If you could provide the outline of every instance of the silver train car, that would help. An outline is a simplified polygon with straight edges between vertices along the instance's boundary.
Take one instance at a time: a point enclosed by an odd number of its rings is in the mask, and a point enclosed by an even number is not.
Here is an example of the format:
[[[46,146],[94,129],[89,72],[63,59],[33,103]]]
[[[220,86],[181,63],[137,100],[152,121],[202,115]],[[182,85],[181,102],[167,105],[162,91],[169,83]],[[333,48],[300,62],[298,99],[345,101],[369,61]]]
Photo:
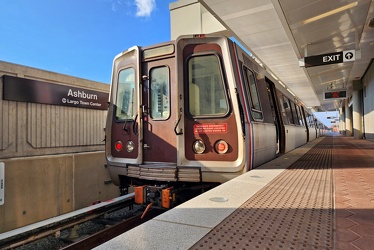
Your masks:
[[[240,175],[256,167],[298,147],[319,136],[315,119],[295,98],[291,93],[235,43],[227,37],[219,36],[192,35],[180,37],[175,41],[144,47],[133,47],[115,56],[113,67],[108,116],[106,126],[106,153],[107,167],[114,184],[118,185],[122,193],[126,193],[131,186],[135,189],[135,201],[140,204],[152,204],[159,207],[170,208],[194,195]]]

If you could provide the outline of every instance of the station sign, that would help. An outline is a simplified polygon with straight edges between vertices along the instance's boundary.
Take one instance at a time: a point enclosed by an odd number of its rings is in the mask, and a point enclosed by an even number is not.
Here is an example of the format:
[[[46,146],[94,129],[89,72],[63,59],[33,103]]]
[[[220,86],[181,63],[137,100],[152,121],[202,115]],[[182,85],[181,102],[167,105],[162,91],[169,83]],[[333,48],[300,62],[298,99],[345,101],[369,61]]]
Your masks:
[[[13,101],[37,103],[83,108],[92,109],[107,110],[108,106],[107,102],[108,102],[109,93],[64,85],[29,79],[6,75],[3,75],[3,100]]]
[[[339,89],[341,90],[334,90],[324,91],[323,96],[323,100],[333,100],[346,99],[347,97],[347,90],[343,89]]]
[[[355,61],[356,56],[355,54],[355,50],[349,50],[345,51],[337,52],[334,53],[324,54],[306,57],[302,59],[299,60],[299,65],[306,68],[310,67],[333,64],[347,62]]]

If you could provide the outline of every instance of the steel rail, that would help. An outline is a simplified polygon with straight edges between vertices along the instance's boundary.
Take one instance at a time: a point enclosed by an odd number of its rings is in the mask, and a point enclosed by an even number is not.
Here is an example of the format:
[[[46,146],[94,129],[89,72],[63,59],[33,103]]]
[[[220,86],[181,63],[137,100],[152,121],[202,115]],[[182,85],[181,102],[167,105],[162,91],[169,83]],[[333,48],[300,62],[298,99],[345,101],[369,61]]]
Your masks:
[[[140,213],[115,225],[111,226],[92,235],[63,248],[61,249],[68,250],[74,250],[91,249],[101,244],[106,242],[119,235],[126,232],[139,225],[165,212],[165,210],[154,209],[150,209],[144,216]]]
[[[0,245],[1,249],[9,249],[26,244],[53,234],[62,230],[84,222],[101,216],[106,213],[116,210],[120,207],[129,206],[133,204],[134,200],[134,192],[129,194],[125,195],[84,208],[48,219],[13,230],[0,234]]]

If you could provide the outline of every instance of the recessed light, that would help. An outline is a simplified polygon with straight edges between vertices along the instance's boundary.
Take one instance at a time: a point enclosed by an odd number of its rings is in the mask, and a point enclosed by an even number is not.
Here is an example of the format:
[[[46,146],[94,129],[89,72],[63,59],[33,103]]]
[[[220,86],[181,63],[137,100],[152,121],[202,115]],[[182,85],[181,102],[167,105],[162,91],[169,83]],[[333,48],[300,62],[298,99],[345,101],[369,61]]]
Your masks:
[[[330,11],[324,13],[309,19],[302,21],[302,24],[305,25],[305,24],[313,22],[318,20],[332,15],[343,11],[351,8],[357,6],[358,2],[358,1],[352,3]]]
[[[226,202],[229,200],[227,198],[223,197],[213,197],[209,199],[210,201],[217,202]]]

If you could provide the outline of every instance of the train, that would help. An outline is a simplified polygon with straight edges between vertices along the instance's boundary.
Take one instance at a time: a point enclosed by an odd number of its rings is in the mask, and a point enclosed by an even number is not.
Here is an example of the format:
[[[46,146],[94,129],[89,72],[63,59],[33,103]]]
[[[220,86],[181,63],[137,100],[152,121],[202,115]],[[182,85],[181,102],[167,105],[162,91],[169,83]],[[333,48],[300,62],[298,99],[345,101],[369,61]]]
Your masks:
[[[224,36],[198,35],[186,35],[172,41],[144,47],[134,46],[117,55],[113,61],[108,113],[105,132],[105,152],[108,172],[113,183],[119,187],[123,195],[132,187],[135,192],[135,203],[168,209],[198,194],[245,173],[273,159],[323,135],[321,127],[316,118],[289,90],[240,46],[229,38]]]

